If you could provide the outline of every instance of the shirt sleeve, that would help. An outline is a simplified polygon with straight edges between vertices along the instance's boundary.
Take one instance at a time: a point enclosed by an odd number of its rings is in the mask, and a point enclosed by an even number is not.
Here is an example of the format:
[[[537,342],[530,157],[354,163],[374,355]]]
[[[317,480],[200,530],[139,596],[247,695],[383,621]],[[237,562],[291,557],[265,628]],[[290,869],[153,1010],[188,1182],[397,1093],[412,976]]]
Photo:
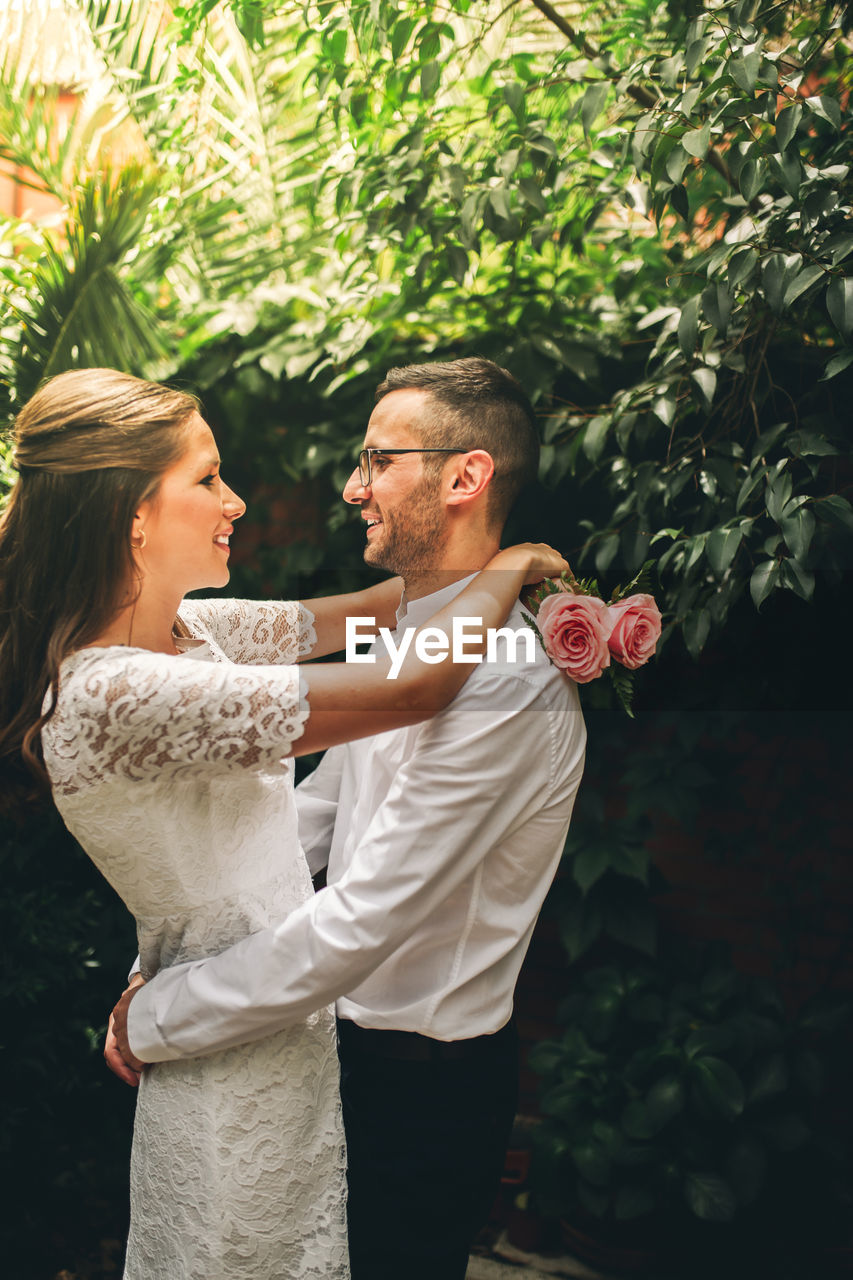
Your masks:
[[[495,845],[535,814],[564,780],[555,778],[556,725],[538,699],[539,687],[520,676],[479,679],[475,699],[458,700],[423,727],[415,753],[399,771],[343,878],[314,896],[279,924],[247,938],[217,956],[166,969],[138,993],[129,1007],[130,1047],[146,1062],[194,1056],[261,1037],[307,1016],[310,1012],[357,986],[472,873]],[[576,737],[577,755],[582,758],[585,731],[577,703],[570,731]]]
[[[244,667],[140,651],[117,650],[107,655],[93,649],[60,689],[60,713],[51,725],[49,754],[52,785],[55,791],[68,795],[108,779],[122,778],[132,783],[154,776],[192,777],[200,771],[225,773],[248,769],[281,772],[295,742],[302,734],[310,712],[297,666]]]
[[[300,843],[313,876],[327,866],[336,820],[345,755],[345,747],[334,747],[327,750],[317,768],[299,784],[294,793],[298,817]]]
[[[184,600],[181,605],[180,616],[194,632],[205,630],[232,662],[248,664],[292,664],[309,655],[317,643],[313,612],[299,601],[257,601],[222,598]]]

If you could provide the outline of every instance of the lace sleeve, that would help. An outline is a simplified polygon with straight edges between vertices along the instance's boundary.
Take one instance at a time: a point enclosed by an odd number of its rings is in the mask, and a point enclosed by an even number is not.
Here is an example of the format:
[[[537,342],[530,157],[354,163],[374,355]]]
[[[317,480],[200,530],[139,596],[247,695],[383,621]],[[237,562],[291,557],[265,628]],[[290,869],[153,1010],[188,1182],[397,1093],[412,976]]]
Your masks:
[[[94,783],[116,778],[139,782],[154,776],[189,777],[196,772],[283,771],[285,758],[303,732],[310,712],[299,672],[294,666],[239,667],[231,664],[179,659],[140,650],[110,649],[79,652],[63,670],[57,712],[43,732],[48,768],[54,788],[69,794]]]
[[[199,630],[206,631],[231,661],[238,663],[261,664],[291,664],[308,655],[316,644],[313,612],[299,601],[256,601],[220,598],[186,600],[181,604],[180,615],[194,633]]]

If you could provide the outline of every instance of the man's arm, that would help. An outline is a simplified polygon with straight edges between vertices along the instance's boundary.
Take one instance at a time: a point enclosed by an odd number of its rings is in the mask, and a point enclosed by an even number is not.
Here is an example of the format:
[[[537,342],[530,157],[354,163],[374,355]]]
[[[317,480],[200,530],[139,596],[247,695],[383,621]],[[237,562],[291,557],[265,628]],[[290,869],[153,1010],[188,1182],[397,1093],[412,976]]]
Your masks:
[[[476,696],[460,699],[423,729],[415,755],[400,769],[387,798],[375,816],[346,874],[275,926],[248,937],[217,956],[169,968],[127,999],[129,1044],[143,1061],[157,1061],[193,1056],[259,1038],[296,1021],[358,985],[473,872],[492,847],[535,814],[552,788],[553,730],[538,698],[539,685],[504,672],[478,680]],[[576,737],[576,758],[583,757],[584,726],[575,701],[568,731]]]
[[[300,783],[295,792],[298,821],[299,840],[306,857],[312,877],[316,875],[327,866],[335,825],[340,795],[341,780],[345,760],[346,746],[337,746],[327,751],[317,768]]]

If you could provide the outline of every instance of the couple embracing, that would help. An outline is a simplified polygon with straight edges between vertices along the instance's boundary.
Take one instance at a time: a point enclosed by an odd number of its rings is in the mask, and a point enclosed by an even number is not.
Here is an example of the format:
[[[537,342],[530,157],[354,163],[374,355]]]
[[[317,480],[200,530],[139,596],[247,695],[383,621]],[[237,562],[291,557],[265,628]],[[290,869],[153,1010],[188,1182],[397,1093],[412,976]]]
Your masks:
[[[538,435],[529,402],[514,378],[487,360],[472,359],[392,370],[378,389],[362,452],[343,493],[366,520],[365,561],[399,575],[365,591],[296,604],[184,598],[188,592],[227,584],[228,538],[245,507],[221,477],[214,438],[190,396],[106,370],[80,370],[55,377],[36,393],[15,421],[18,479],[0,525],[0,676],[4,689],[0,752],[7,785],[20,796],[47,785],[67,825],[136,916],[141,970],[115,1008],[105,1053],[112,1070],[139,1089],[132,1158],[128,1280],[463,1280],[470,1244],[493,1198],[516,1105],[517,1049],[511,1016],[514,987],[535,921],[559,860],[582,770],[584,731],[575,688],[540,652],[521,656],[505,642],[484,661],[487,629],[523,627],[517,596],[525,585],[567,567],[549,547],[527,544],[499,551],[502,526],[517,492],[537,471]],[[467,653],[463,661],[430,661],[426,645],[409,645],[394,674],[380,650],[372,663],[300,663],[340,651],[351,619],[419,635],[466,618]],[[292,759],[327,749],[319,768],[293,791]],[[314,893],[311,878],[326,868],[326,886]]]

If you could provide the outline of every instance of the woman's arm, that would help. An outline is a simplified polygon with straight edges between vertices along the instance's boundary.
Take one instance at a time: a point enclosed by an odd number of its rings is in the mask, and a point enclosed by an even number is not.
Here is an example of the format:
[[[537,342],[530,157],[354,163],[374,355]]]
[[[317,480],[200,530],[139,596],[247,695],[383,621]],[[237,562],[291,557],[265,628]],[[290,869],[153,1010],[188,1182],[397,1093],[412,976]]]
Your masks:
[[[567,561],[545,544],[523,544],[500,551],[455,599],[409,637],[406,653],[395,661],[376,653],[376,661],[369,664],[341,663],[319,664],[302,669],[309,691],[310,715],[303,733],[293,745],[292,755],[301,755],[424,720],[442,710],[458,692],[486,649],[487,631],[503,624],[524,585],[548,576],[556,576],[567,568]],[[451,648],[453,620],[465,617],[465,658],[455,662],[451,651],[443,661],[426,662],[417,653],[418,634],[437,629],[444,633]]]
[[[308,657],[315,658],[342,651],[345,647],[347,618],[374,618],[377,628],[381,626],[393,628],[396,621],[396,612],[402,595],[403,581],[397,576],[361,591],[316,598],[300,602],[312,613],[317,640]]]

